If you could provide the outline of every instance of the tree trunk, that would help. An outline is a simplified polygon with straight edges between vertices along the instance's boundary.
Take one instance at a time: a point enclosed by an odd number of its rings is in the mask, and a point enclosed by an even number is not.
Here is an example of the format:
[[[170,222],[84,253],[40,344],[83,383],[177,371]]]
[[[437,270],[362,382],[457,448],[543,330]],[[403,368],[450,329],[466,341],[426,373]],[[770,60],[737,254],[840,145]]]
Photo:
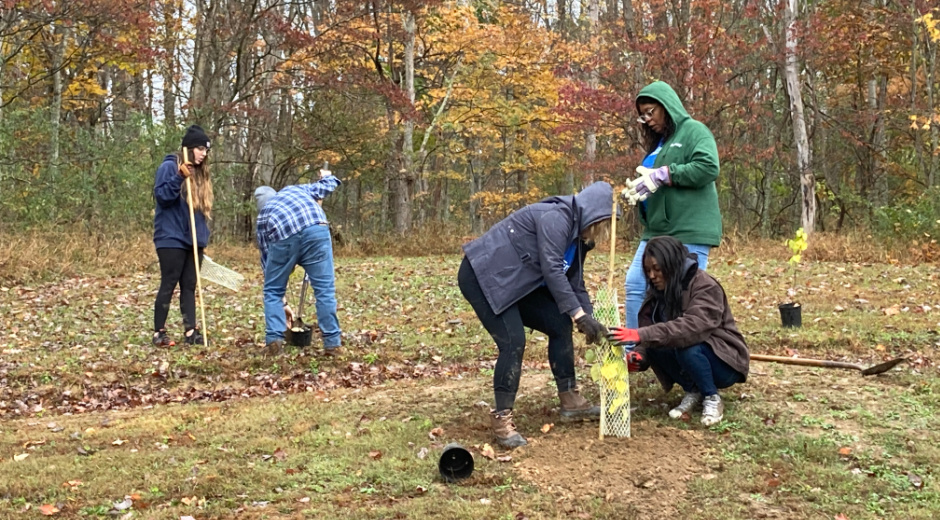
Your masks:
[[[585,146],[584,161],[586,166],[582,171],[581,185],[582,189],[594,182],[594,166],[596,159],[597,140],[596,129],[592,127],[588,129],[585,138]],[[587,40],[590,41],[599,37],[599,0],[589,0],[588,11],[588,15],[589,27]],[[588,88],[593,91],[597,89],[599,84],[599,78],[597,68],[598,64],[592,64],[588,79]]]
[[[51,126],[50,147],[50,169],[52,183],[58,182],[58,176],[60,149],[60,138],[61,115],[63,95],[63,66],[69,29],[60,24],[56,24],[53,33],[55,41],[54,42],[52,62],[52,95],[50,117]]]
[[[815,178],[811,166],[811,156],[805,119],[800,80],[800,66],[797,52],[798,48],[798,40],[796,23],[799,10],[799,0],[788,0],[785,9],[786,52],[784,70],[792,124],[793,137],[800,183],[801,215],[801,224],[804,230],[808,235],[812,234],[815,228],[816,207],[815,188]]]
[[[926,48],[927,50],[927,75],[926,84],[927,104],[928,108],[927,113],[932,115],[937,113],[937,107],[935,104],[934,88],[937,77],[936,71],[937,67],[936,50],[936,44],[928,35]],[[938,167],[938,160],[940,160],[940,136],[937,123],[931,117],[930,124],[930,158],[926,176],[926,187],[929,188],[935,185],[936,178]]]
[[[416,31],[414,13],[405,10],[402,21],[405,32],[405,40],[403,64],[404,68],[403,86],[409,103],[409,114],[403,118],[403,127],[400,158],[400,168],[398,176],[398,189],[396,194],[395,231],[402,234],[411,228],[413,215],[414,162],[414,130],[415,126],[413,113],[415,98],[414,75],[415,43],[415,35]]]

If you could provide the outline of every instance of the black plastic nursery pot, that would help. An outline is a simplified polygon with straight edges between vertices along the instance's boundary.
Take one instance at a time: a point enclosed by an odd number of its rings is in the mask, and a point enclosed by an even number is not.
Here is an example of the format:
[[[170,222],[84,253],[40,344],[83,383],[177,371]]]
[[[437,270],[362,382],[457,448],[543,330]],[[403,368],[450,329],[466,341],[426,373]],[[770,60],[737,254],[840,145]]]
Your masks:
[[[445,446],[441,455],[438,468],[441,475],[446,482],[455,482],[470,477],[474,468],[474,462],[472,454],[465,448],[457,443],[452,443]]]
[[[785,303],[778,306],[781,318],[782,326],[786,328],[796,328],[801,327],[802,323],[801,314],[801,307],[800,303],[791,302],[789,303]]]
[[[299,325],[295,323],[285,334],[287,340],[290,345],[300,347],[306,347],[311,345],[312,339],[312,329],[311,327],[301,323]]]

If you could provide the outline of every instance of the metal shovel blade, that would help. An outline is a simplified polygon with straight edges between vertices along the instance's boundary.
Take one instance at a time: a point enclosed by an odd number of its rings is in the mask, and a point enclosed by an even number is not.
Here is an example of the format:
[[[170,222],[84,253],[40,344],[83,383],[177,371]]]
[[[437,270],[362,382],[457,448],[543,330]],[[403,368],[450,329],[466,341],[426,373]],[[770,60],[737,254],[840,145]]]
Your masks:
[[[864,376],[875,375],[884,373],[893,368],[907,359],[902,357],[891,360],[862,370],[861,373]]]

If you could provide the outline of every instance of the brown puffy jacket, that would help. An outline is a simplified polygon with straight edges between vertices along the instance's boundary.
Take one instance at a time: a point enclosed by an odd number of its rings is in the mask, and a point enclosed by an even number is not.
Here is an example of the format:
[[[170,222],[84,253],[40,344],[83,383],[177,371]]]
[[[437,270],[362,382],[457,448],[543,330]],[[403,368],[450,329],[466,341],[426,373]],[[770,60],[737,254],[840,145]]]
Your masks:
[[[638,318],[640,344],[637,349],[642,353],[648,349],[667,349],[684,348],[703,343],[710,345],[717,357],[743,375],[745,381],[749,370],[749,354],[744,338],[737,328],[724,290],[716,279],[704,271],[699,270],[696,262],[689,260],[686,265],[682,296],[682,315],[675,319],[663,322],[654,323],[653,315],[658,312],[655,306],[663,304],[648,297],[642,304]],[[652,367],[666,392],[676,383],[660,370]]]

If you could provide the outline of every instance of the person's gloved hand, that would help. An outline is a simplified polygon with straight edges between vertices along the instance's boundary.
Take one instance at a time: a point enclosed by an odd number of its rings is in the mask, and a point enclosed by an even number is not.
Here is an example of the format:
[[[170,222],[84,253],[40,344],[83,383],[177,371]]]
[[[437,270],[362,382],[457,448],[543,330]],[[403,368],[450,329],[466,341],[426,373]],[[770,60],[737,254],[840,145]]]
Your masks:
[[[669,175],[668,166],[663,166],[658,168],[652,169],[640,166],[635,171],[641,176],[629,182],[628,185],[638,197],[642,197],[644,199],[656,191],[660,187],[664,185],[671,185],[671,180]]]
[[[618,345],[635,344],[641,343],[637,329],[631,329],[620,327],[612,327],[606,336],[608,340]]]
[[[608,333],[608,329],[602,324],[596,320],[590,315],[585,313],[580,317],[575,320],[578,330],[585,335],[586,341],[590,344],[596,344]]]
[[[621,191],[620,196],[624,203],[634,207],[637,203],[646,199],[646,196],[641,197],[636,193],[634,189],[630,187],[626,187]]]
[[[635,351],[631,351],[626,354],[626,360],[629,372],[639,372],[647,370],[649,367],[649,363],[641,353]]]

